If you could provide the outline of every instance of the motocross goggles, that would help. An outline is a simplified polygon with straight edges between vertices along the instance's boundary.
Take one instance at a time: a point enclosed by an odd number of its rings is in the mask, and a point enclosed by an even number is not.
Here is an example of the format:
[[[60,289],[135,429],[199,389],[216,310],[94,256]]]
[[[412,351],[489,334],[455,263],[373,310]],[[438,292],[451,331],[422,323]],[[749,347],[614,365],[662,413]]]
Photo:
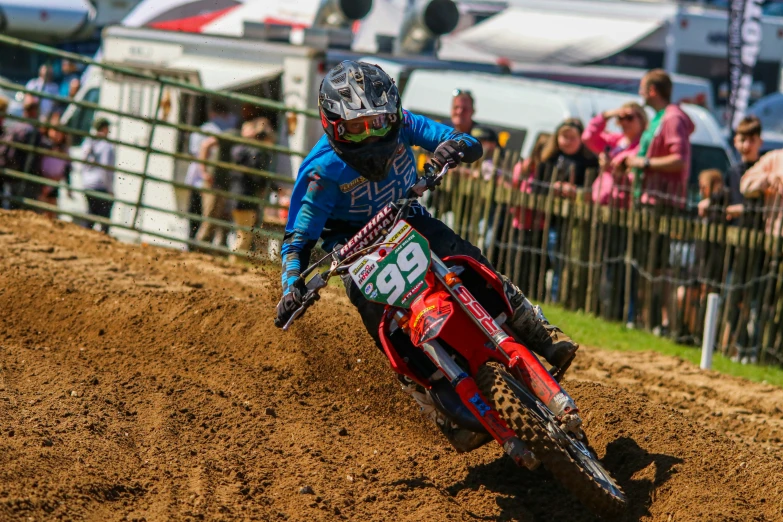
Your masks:
[[[359,143],[371,137],[385,137],[392,129],[397,119],[397,115],[384,113],[335,122],[335,137],[337,141]]]

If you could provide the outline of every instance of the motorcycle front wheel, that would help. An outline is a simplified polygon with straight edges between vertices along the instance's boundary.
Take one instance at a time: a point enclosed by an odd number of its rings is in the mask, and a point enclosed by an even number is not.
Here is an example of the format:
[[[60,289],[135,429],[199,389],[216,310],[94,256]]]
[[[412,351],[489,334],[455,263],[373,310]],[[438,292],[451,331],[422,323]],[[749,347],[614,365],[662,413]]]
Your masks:
[[[625,512],[627,500],[621,488],[603,467],[589,446],[560,428],[549,410],[542,404],[499,363],[489,362],[481,367],[476,377],[477,384],[484,397],[491,401],[501,417],[527,445],[548,471],[586,507],[595,514],[604,518],[617,518]]]

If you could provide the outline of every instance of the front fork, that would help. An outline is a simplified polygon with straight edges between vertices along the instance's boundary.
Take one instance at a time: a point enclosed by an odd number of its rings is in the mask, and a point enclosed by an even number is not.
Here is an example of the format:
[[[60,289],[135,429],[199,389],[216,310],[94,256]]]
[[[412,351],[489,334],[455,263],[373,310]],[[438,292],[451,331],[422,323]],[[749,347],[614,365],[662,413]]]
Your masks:
[[[479,390],[473,378],[469,377],[435,339],[421,344],[421,348],[428,357],[443,373],[455,390],[463,403],[474,415],[487,431],[503,448],[506,453],[518,464],[532,470],[538,466],[539,462],[534,455],[500,417],[497,411],[488,403]]]
[[[494,344],[497,351],[505,357],[509,369],[522,380],[525,384],[555,415],[562,423],[565,429],[579,435],[581,422],[575,402],[546,369],[532,352],[516,342],[505,332],[464,286],[461,281],[437,256],[432,255],[432,270],[436,277],[470,319],[488,338]]]

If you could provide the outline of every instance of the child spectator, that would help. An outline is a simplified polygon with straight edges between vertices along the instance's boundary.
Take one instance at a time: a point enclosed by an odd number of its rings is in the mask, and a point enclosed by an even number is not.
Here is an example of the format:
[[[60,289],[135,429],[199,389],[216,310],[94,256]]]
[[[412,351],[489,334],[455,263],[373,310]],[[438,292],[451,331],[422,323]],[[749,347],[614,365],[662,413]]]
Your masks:
[[[50,180],[59,182],[64,181],[70,186],[71,160],[59,157],[44,155],[41,161],[41,175]],[[70,142],[67,135],[60,130],[49,127],[41,141],[42,147],[62,155],[68,155]],[[56,206],[58,201],[59,187],[42,184],[38,199],[43,202]],[[55,112],[50,115],[48,123],[59,127],[61,118],[59,112]],[[57,214],[46,210],[45,215],[54,218]]]
[[[724,181],[722,172],[717,169],[708,169],[700,172],[698,180],[701,200],[697,205],[699,217],[709,217],[711,221],[715,221],[716,212],[723,214],[722,208],[724,201]]]
[[[742,119],[737,127],[733,142],[736,149],[741,154],[741,162],[731,167],[727,172],[724,180],[729,192],[729,203],[726,210],[728,219],[736,218],[743,214],[744,208],[744,199],[740,187],[741,180],[746,171],[758,162],[760,155],[759,151],[763,143],[761,136],[762,130],[761,121],[755,116],[747,116]]]
[[[631,176],[625,165],[626,158],[637,154],[641,136],[647,125],[647,116],[643,108],[635,102],[629,102],[619,108],[596,115],[589,123],[582,135],[583,142],[593,153],[598,154],[601,171],[592,186],[592,201],[601,205],[613,203],[626,208],[629,200],[628,195],[631,184]],[[615,117],[622,132],[606,132],[606,124]]]
[[[93,128],[95,132],[94,136],[86,139],[82,145],[83,156],[85,161],[97,164],[93,165],[84,164],[82,170],[82,178],[83,188],[108,195],[114,197],[113,187],[115,160],[115,146],[106,140],[110,131],[110,121],[105,118],[100,118],[94,122]],[[89,214],[109,219],[113,205],[113,201],[86,194]],[[108,226],[98,222],[99,230],[108,234]],[[85,224],[86,228],[93,228],[95,222],[87,220]]]
[[[552,134],[546,133],[541,133],[531,151],[531,155],[526,159],[517,163],[514,168],[512,178],[512,187],[519,187],[519,191],[529,194],[535,194],[534,185],[536,182],[536,175],[544,147],[550,140]],[[512,226],[516,229],[532,230],[534,226],[534,218],[537,229],[542,229],[544,221],[542,216],[538,213],[534,214],[532,209],[524,209],[512,206],[511,211],[513,218]]]

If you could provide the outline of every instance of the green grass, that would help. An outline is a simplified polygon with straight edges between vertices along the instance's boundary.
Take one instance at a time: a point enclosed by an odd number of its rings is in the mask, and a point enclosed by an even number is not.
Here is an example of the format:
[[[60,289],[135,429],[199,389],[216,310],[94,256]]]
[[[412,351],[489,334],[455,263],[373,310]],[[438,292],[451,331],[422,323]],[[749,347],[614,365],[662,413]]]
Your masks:
[[[608,322],[580,312],[567,311],[559,307],[550,305],[545,308],[545,314],[550,322],[559,326],[570,336],[585,346],[624,351],[653,351],[685,360],[698,366],[700,362],[701,348],[679,345],[670,340],[657,337],[647,332],[636,330],[629,330],[619,323]],[[764,382],[783,387],[783,368],[736,363],[717,353],[713,357],[713,370],[757,382]]]

